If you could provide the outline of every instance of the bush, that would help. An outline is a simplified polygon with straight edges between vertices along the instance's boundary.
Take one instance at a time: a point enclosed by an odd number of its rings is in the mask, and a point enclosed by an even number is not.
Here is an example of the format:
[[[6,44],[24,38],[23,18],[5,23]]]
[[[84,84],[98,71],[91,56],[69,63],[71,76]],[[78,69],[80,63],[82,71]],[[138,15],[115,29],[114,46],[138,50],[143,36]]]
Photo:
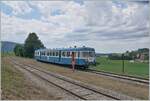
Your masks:
[[[24,55],[24,49],[23,45],[17,44],[14,49],[14,52],[16,56],[20,56],[23,57]]]

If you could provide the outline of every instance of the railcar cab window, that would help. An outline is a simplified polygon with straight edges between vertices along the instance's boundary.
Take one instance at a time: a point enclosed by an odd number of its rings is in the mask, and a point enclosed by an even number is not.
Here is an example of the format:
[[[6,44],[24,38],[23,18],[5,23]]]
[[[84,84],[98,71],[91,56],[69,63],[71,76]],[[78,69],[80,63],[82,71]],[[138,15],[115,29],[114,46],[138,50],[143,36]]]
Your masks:
[[[94,57],[94,52],[92,51],[88,52],[83,52],[82,55],[84,57]]]
[[[94,57],[94,55],[95,55],[93,51],[90,51],[89,53],[89,57]]]

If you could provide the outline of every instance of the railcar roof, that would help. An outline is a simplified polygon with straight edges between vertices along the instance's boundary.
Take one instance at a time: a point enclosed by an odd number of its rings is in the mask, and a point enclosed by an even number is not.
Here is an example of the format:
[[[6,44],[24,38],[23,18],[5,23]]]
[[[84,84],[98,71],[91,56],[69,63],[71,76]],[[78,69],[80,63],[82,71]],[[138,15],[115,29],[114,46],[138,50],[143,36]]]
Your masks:
[[[86,47],[79,47],[75,48],[61,48],[47,49],[38,49],[39,51],[52,50],[56,50],[69,51],[95,51],[95,49],[94,48]],[[36,49],[36,51],[37,51],[37,50]]]

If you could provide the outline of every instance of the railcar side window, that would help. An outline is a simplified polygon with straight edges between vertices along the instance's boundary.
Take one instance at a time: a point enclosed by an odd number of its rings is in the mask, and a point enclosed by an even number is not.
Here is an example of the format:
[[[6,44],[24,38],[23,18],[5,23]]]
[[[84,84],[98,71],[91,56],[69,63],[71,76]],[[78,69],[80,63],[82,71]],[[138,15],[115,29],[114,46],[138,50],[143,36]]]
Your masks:
[[[55,57],[56,55],[56,50],[55,52]]]
[[[49,56],[51,56],[51,51],[49,51]]]
[[[80,50],[78,53],[78,57],[80,57]]]
[[[51,51],[51,56],[53,56],[53,51]]]
[[[73,52],[75,53],[75,57],[77,57],[77,52]]]
[[[67,50],[65,53],[65,57],[67,57]]]
[[[47,56],[49,56],[49,52],[47,52]]]
[[[58,52],[56,50],[56,56],[58,56]]]
[[[67,52],[67,57],[70,57],[70,52]]]
[[[63,50],[62,55],[64,58],[65,56],[65,52]]]
[[[50,56],[52,56],[52,51],[50,51]]]
[[[77,52],[74,52],[74,57],[77,57]],[[72,51],[72,53],[71,56],[73,53]]]
[[[49,51],[49,56],[51,56],[51,51]]]
[[[55,56],[55,52],[53,50],[53,56]]]

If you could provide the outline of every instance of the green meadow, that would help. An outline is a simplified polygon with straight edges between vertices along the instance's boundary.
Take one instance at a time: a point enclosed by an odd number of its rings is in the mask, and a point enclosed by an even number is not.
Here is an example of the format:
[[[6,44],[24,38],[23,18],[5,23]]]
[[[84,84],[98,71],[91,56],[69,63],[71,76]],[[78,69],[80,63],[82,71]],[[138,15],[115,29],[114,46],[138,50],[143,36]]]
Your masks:
[[[135,76],[139,77],[148,78],[149,76],[149,63],[135,62],[130,62],[129,60],[125,60],[124,63],[124,74],[123,71],[123,65],[122,60],[110,60],[109,58],[105,57],[97,57],[96,60],[97,64],[95,69],[97,70],[101,70],[109,72],[117,73],[122,74]]]

